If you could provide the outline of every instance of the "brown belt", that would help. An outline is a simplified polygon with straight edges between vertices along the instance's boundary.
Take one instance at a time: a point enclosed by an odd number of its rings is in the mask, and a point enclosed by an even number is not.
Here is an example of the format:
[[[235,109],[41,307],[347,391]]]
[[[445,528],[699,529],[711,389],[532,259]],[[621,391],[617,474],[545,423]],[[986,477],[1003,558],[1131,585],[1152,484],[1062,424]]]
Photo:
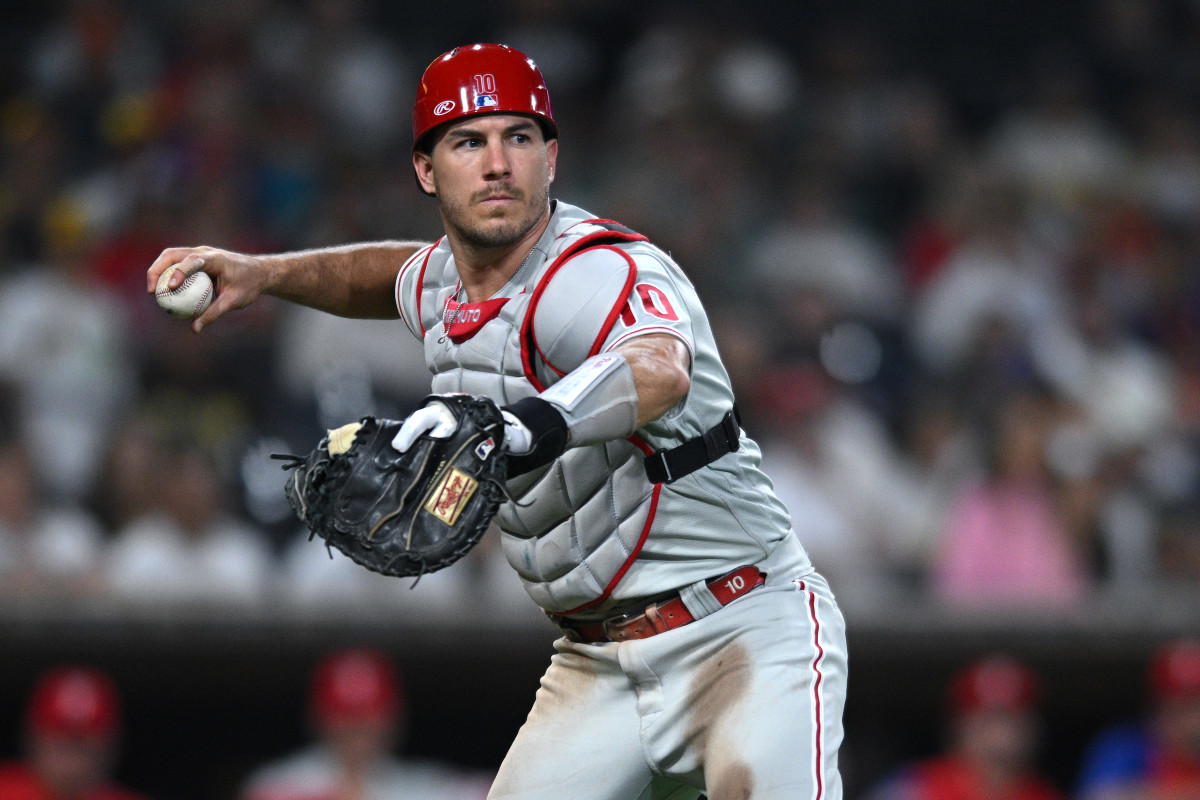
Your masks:
[[[578,622],[552,614],[551,619],[562,628],[570,639],[584,643],[615,642],[647,638],[685,625],[695,620],[679,595],[660,603],[652,603],[639,613],[622,615],[595,622]],[[764,583],[767,577],[754,566],[743,566],[709,582],[706,586],[720,604],[724,606]]]

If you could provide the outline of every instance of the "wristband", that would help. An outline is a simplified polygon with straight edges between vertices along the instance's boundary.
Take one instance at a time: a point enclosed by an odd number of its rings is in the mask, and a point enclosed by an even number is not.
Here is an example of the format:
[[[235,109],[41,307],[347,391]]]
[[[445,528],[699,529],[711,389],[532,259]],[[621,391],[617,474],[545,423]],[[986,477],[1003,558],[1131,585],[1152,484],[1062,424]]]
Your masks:
[[[565,451],[568,439],[568,427],[565,418],[553,405],[537,396],[524,398],[501,408],[517,418],[532,434],[532,447],[528,452],[517,455],[510,453],[508,457],[508,477],[511,478],[534,470],[551,462]]]

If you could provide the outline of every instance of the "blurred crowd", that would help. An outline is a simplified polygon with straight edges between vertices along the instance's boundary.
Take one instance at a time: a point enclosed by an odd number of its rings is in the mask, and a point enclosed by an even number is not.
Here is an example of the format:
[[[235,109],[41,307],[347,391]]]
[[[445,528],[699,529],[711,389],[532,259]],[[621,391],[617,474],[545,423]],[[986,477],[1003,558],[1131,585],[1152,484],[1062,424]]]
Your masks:
[[[1070,40],[1035,41],[992,68],[991,97],[968,97],[938,69],[937,53],[901,58],[899,42],[846,17],[798,33],[723,14],[687,14],[667,3],[649,4],[617,34],[601,3],[514,0],[467,37],[507,42],[533,55],[547,76],[562,134],[556,196],[639,230],[675,255],[705,299],[750,432],[810,554],[852,611],[901,593],[964,607],[1076,609],[1095,593],[1200,588],[1200,94],[1200,6],[1180,0],[1107,0],[1086,4]],[[461,566],[410,585],[369,574],[307,539],[284,502],[276,453],[306,452],[324,431],[365,414],[404,415],[429,389],[419,345],[397,324],[346,321],[266,299],[197,335],[160,312],[145,291],[145,270],[165,246],[203,244],[254,252],[439,234],[436,208],[412,183],[409,118],[416,78],[429,60],[459,41],[431,42],[363,0],[138,4],[129,0],[65,0],[11,28],[0,70],[0,596],[112,598],[147,603],[371,605],[420,602],[450,614],[467,603],[531,611],[494,544],[486,543]]]

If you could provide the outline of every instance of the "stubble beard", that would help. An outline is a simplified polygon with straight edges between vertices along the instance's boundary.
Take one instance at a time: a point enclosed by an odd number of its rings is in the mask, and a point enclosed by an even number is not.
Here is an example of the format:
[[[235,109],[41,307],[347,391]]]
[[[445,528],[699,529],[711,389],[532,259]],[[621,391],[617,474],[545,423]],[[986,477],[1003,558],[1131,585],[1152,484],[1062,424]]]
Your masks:
[[[509,246],[519,241],[538,223],[549,204],[549,181],[529,194],[530,202],[523,205],[525,212],[521,217],[506,220],[500,225],[481,224],[473,219],[470,208],[473,203],[491,192],[483,192],[471,197],[466,204],[444,200],[441,195],[437,195],[440,210],[448,228],[452,229],[459,239],[471,247],[483,250]],[[525,192],[515,188],[509,188],[504,191],[520,204],[525,200]]]

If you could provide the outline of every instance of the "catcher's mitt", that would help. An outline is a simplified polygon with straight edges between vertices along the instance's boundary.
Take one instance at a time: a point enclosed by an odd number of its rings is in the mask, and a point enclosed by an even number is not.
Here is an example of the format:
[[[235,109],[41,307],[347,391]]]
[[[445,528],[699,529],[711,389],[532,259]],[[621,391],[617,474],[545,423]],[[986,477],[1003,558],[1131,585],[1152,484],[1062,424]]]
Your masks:
[[[425,433],[403,454],[390,444],[403,422],[367,417],[332,431],[306,456],[292,456],[284,469],[294,469],[283,487],[290,505],[311,532],[368,569],[391,576],[417,576],[445,568],[461,558],[478,543],[505,496],[506,454],[503,447],[504,420],[498,407],[486,398],[463,395],[437,395],[436,400],[451,410],[458,426],[448,438],[434,438]]]

